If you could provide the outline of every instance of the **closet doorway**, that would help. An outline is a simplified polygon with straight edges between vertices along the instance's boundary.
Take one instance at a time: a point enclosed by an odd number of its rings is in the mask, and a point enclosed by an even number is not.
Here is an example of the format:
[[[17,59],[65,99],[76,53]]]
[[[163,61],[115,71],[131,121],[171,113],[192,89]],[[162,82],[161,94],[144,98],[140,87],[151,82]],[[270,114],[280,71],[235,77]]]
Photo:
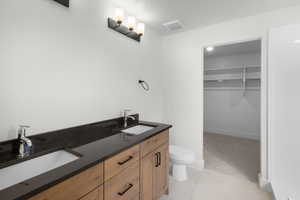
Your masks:
[[[261,170],[261,152],[260,148],[261,132],[261,91],[262,49],[261,40],[249,41],[231,44],[205,47],[204,52],[204,129],[203,135],[205,168],[236,177],[246,179],[252,182],[258,182],[258,175]]]

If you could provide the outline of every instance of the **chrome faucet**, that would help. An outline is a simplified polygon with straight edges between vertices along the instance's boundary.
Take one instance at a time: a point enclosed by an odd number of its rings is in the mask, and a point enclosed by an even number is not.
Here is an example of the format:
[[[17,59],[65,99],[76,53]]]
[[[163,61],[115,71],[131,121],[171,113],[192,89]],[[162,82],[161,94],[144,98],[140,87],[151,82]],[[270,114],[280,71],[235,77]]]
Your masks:
[[[128,112],[132,111],[128,109],[125,109],[124,112],[124,128],[127,128],[128,124],[127,122],[129,118],[130,119],[135,120],[135,117],[128,115]]]
[[[18,135],[19,145],[18,150],[19,152],[18,157],[23,158],[29,155],[31,151],[33,144],[32,146],[32,141],[28,138],[26,136],[26,129],[29,128],[30,128],[30,126],[22,125],[19,126]]]

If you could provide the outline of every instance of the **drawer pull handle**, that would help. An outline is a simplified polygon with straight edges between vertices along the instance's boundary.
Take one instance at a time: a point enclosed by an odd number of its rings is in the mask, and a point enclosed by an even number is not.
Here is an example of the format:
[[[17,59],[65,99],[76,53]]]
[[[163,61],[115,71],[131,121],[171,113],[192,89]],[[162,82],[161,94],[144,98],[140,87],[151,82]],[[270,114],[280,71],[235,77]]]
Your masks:
[[[160,166],[159,165],[159,152],[158,152],[156,153],[155,154],[155,163],[156,161],[155,166],[156,167]]]
[[[158,156],[159,160],[158,158],[159,162],[159,167],[161,164],[161,152],[158,152]]]
[[[122,196],[127,192],[133,187],[133,184],[129,184],[127,188],[122,192],[118,192],[118,195]]]
[[[155,167],[159,167],[161,164],[161,152],[157,152],[156,154],[155,152],[156,161],[156,163]]]
[[[132,157],[134,156],[129,156],[129,158],[124,161],[122,161],[118,162],[119,165],[123,165],[124,164],[134,158]]]

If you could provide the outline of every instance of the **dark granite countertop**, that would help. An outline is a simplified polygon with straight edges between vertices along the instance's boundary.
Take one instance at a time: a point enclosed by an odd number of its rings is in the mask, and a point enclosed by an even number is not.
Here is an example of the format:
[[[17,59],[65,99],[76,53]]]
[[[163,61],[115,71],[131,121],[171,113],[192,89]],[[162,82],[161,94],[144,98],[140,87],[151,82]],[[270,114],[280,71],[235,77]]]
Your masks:
[[[132,120],[129,124],[129,126],[134,126],[138,124],[153,126],[154,128],[140,135],[128,135],[124,133],[121,133],[123,123],[121,118],[114,119],[67,129],[51,132],[30,137],[35,147],[32,155],[24,159],[18,159],[13,148],[14,141],[9,141],[0,143],[0,169],[27,160],[52,152],[63,149],[80,154],[80,158],[72,162],[20,183],[0,191],[0,200],[25,200],[47,189],[52,186],[65,180],[91,167],[122,151],[142,142],[147,139],[167,129],[171,128],[171,125],[151,122],[139,121],[138,119],[138,115],[135,116],[137,120]],[[21,173],[26,173],[26,171],[22,171]]]

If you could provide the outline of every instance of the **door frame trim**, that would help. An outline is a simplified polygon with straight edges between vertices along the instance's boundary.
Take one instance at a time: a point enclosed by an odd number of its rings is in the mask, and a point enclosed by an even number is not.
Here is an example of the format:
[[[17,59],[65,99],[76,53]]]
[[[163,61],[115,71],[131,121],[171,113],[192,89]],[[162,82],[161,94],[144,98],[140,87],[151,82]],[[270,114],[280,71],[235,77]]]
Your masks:
[[[268,94],[269,96],[268,85],[268,66],[267,59],[268,61],[267,52],[268,47],[267,38],[267,34],[261,36],[242,39],[240,40],[232,40],[227,42],[217,43],[211,43],[207,45],[202,46],[201,52],[202,54],[202,79],[204,82],[204,56],[205,48],[209,46],[218,46],[227,45],[246,42],[257,40],[261,40],[261,88],[260,92],[261,96],[260,98],[261,104],[260,103],[261,108],[260,113],[260,162],[260,172],[258,175],[259,183],[261,187],[266,187],[270,184],[271,176],[270,143],[270,135],[268,131],[269,123],[268,117],[269,115],[269,111],[268,107],[269,103]],[[204,86],[203,84],[202,90],[204,94]],[[203,94],[203,103],[204,107],[204,96]],[[203,114],[203,121],[204,119],[204,112]],[[203,138],[202,141],[203,144]],[[203,130],[202,133],[203,135]]]

